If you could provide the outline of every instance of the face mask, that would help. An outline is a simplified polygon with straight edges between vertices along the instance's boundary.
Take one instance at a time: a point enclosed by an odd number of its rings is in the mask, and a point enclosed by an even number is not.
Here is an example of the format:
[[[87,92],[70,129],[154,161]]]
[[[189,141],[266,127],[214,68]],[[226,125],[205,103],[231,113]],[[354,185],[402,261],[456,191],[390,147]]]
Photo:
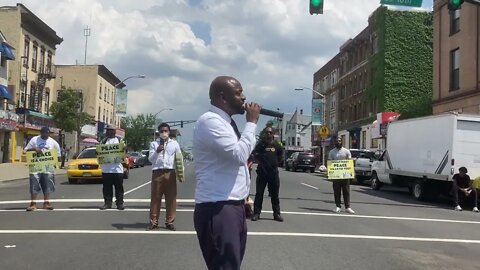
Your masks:
[[[167,139],[169,134],[167,133],[169,132],[163,132],[161,133],[160,134],[160,138],[164,139],[165,141]]]

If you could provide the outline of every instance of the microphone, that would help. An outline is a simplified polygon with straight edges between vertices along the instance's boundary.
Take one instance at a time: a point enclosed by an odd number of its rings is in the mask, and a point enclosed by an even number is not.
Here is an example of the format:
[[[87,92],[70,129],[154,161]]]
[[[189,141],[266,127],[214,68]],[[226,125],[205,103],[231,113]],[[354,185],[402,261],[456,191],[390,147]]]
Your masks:
[[[280,112],[267,109],[263,108],[260,110],[260,114],[267,116],[269,116],[279,118],[283,118],[284,114],[285,113],[280,113]]]

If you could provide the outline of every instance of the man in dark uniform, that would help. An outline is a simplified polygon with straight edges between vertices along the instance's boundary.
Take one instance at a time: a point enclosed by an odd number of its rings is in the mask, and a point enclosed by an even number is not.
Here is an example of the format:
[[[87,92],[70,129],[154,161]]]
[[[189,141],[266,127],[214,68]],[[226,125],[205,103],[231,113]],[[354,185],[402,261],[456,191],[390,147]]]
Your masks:
[[[257,221],[260,216],[262,208],[264,192],[267,185],[270,192],[273,212],[273,217],[275,221],[283,222],[283,219],[280,214],[279,191],[280,184],[279,179],[278,165],[281,161],[283,153],[283,149],[278,142],[274,141],[273,129],[270,126],[264,129],[265,135],[265,139],[261,140],[256,146],[254,152],[254,156],[258,163],[257,169],[256,190],[254,205],[254,213],[251,219],[253,221]]]

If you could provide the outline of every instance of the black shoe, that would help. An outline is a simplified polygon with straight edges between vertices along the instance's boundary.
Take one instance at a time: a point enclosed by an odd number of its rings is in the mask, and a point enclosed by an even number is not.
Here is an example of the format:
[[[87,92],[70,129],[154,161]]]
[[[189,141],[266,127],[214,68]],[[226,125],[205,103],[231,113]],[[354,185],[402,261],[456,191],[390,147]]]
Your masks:
[[[123,204],[117,204],[117,209],[120,210],[124,210],[125,208]]]
[[[251,221],[257,221],[260,217],[260,215],[258,214],[253,214],[251,218]]]
[[[284,221],[283,216],[282,218],[280,214],[275,214],[273,219],[276,221],[281,222],[283,222]]]
[[[158,223],[154,223],[150,222],[150,223],[146,230],[148,231],[155,230],[159,229]]]
[[[110,204],[104,204],[103,206],[98,209],[102,210],[111,209],[112,207],[112,205]]]
[[[173,231],[176,231],[176,229],[174,225],[172,224],[166,224],[166,229]]]

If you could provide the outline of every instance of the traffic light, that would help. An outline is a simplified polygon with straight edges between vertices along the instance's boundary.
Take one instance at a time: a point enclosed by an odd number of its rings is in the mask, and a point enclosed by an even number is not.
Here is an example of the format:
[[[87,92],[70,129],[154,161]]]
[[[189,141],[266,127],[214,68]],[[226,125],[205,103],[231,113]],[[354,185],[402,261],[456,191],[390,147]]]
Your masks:
[[[464,3],[464,0],[448,0],[448,8],[450,11],[454,11],[460,9],[462,4]]]
[[[183,127],[183,121],[181,121],[180,126],[182,129]]]
[[[324,1],[322,0],[309,0],[310,4],[310,8],[309,10],[311,15],[316,14],[323,14],[323,7]]]

